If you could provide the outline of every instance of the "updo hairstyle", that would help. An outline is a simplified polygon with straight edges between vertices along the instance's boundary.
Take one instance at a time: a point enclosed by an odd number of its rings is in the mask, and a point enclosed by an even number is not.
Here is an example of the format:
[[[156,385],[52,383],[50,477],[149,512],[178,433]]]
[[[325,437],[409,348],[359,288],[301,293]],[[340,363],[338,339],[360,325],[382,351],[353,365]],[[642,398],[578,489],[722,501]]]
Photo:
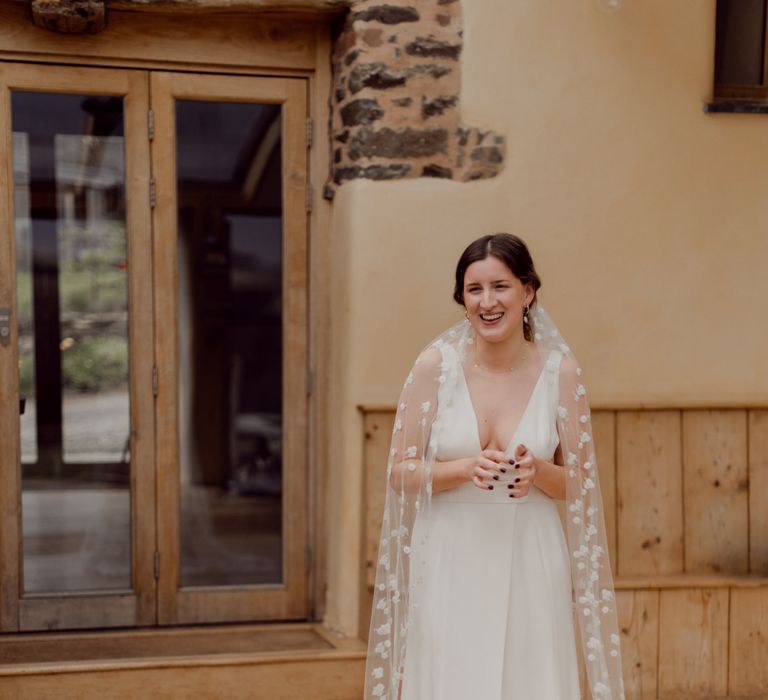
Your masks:
[[[541,282],[526,244],[517,236],[507,233],[498,233],[483,236],[470,243],[463,252],[458,262],[456,269],[455,285],[453,298],[459,305],[464,306],[463,293],[465,272],[472,263],[494,256],[501,260],[524,285],[529,284],[534,289],[534,297],[531,303],[531,308],[536,302],[536,293],[541,286]],[[533,335],[530,324],[524,322],[524,338],[529,341],[533,341]]]

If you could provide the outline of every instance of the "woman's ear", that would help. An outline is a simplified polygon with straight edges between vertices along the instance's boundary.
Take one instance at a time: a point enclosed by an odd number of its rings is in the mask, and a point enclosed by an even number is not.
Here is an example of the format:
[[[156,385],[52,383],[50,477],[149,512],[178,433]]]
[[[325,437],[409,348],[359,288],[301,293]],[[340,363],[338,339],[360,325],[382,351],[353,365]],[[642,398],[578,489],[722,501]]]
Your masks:
[[[530,306],[535,299],[535,290],[531,284],[525,284],[525,294],[526,306]]]

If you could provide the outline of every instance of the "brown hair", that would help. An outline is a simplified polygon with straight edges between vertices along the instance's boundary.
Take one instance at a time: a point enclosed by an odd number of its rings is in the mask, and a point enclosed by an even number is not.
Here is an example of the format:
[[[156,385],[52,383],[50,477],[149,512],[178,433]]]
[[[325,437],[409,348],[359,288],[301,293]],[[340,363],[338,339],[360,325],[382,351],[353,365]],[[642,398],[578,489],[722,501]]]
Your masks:
[[[503,262],[515,276],[525,285],[530,285],[534,291],[534,297],[531,306],[536,303],[536,293],[541,286],[541,282],[526,244],[518,237],[512,234],[504,233],[497,233],[480,237],[468,245],[460,257],[456,268],[455,285],[453,297],[458,304],[464,306],[463,293],[465,272],[472,263],[494,256]],[[524,333],[526,340],[532,340],[532,332],[529,324],[524,324]]]

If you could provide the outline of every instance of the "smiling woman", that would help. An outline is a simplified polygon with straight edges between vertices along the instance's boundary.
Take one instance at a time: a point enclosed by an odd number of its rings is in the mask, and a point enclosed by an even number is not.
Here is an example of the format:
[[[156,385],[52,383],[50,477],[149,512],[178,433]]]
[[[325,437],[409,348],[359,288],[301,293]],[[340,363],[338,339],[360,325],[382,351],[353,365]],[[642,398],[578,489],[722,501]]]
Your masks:
[[[578,700],[580,692],[572,609],[578,604],[582,649],[594,699],[623,699],[618,631],[586,395],[578,365],[551,319],[538,305],[535,296],[541,284],[526,245],[514,235],[498,234],[478,239],[466,248],[457,265],[454,299],[465,308],[466,320],[450,328],[427,347],[407,378],[398,406],[388,467],[388,489],[380,546],[369,649],[366,697],[406,700],[530,700]],[[567,499],[567,540],[562,528],[555,502]]]

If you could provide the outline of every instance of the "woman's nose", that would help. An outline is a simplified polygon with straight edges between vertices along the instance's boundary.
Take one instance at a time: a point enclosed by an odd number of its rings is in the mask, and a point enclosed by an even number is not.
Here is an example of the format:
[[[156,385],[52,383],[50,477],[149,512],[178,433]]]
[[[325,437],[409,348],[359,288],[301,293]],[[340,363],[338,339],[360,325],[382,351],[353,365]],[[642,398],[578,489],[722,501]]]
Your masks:
[[[482,297],[482,303],[484,307],[489,307],[493,304],[492,293],[492,289],[484,289]]]

